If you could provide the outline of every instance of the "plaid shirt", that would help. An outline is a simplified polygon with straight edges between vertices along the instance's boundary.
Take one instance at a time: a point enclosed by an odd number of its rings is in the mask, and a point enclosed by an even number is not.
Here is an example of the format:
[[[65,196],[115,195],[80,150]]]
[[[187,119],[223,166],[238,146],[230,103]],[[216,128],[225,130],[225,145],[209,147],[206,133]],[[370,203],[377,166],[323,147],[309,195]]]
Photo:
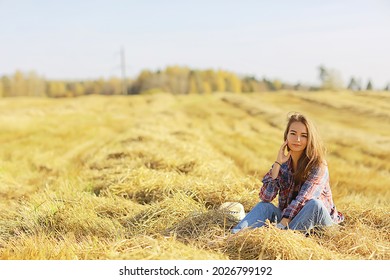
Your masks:
[[[273,179],[272,176],[272,168],[264,177],[262,181],[263,185],[259,194],[260,199],[265,202],[270,202],[278,195],[279,208],[282,212],[282,217],[293,219],[303,207],[310,199],[320,199],[325,206],[334,222],[339,223],[343,221],[344,219],[343,215],[337,211],[332,199],[332,195],[329,182],[329,174],[327,166],[323,165],[312,169],[308,176],[307,180],[304,182],[295,198],[293,198],[294,182],[292,170],[292,159],[281,165],[277,178]]]

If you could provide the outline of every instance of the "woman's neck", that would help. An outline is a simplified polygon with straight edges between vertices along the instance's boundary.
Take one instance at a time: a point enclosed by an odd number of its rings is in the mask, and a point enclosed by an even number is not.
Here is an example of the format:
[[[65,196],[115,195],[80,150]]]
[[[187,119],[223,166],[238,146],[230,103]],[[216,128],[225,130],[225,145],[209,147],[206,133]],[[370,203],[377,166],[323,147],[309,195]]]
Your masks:
[[[297,169],[298,163],[300,156],[301,158],[302,152],[296,153],[298,152],[291,152],[292,164],[294,173]]]

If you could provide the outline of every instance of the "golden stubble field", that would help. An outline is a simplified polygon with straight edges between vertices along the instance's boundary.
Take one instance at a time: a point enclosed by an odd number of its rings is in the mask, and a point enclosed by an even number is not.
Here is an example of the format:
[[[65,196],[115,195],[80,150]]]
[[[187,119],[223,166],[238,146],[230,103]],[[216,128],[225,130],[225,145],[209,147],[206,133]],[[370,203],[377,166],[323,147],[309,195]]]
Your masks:
[[[390,93],[370,92],[351,93],[347,92],[279,92],[256,94],[226,94],[176,96],[168,94],[137,96],[90,96],[71,99],[0,98],[0,259],[273,259],[390,259]],[[344,224],[307,237],[300,233],[267,228],[245,231],[235,235],[230,234],[230,228],[236,223],[217,209],[225,201],[239,201],[248,212],[258,201],[258,193],[263,175],[269,170],[281,145],[287,114],[291,111],[300,111],[314,120],[328,149],[328,161],[334,198],[337,208],[347,217]]]

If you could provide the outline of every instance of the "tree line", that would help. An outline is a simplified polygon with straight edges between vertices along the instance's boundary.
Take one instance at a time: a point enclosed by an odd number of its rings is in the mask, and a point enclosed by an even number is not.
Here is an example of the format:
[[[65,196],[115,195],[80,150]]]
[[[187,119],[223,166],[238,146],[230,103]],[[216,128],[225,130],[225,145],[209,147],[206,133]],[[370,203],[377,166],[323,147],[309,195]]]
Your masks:
[[[0,97],[33,96],[62,97],[75,97],[85,95],[98,94],[102,95],[135,94],[145,94],[157,92],[167,92],[175,94],[209,94],[215,92],[247,93],[254,92],[274,91],[286,89],[291,90],[319,90],[324,89],[333,90],[342,88],[341,80],[336,73],[322,66],[319,67],[319,77],[321,81],[321,87],[316,87],[304,85],[283,83],[281,80],[258,79],[253,76],[240,76],[230,71],[208,69],[206,70],[195,70],[187,67],[173,66],[169,66],[162,70],[153,71],[147,70],[141,71],[137,78],[124,80],[116,77],[105,79],[101,78],[96,80],[80,81],[47,80],[37,74],[33,71],[26,73],[17,70],[13,75],[0,77]],[[371,80],[365,89],[352,77],[347,89],[356,90],[373,90]],[[384,89],[389,91],[389,85]]]

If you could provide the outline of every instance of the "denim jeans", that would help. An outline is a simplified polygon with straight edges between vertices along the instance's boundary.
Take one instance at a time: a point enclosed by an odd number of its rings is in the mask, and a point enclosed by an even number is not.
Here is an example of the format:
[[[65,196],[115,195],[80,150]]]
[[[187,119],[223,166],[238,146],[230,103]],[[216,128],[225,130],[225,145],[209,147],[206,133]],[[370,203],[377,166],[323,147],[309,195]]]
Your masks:
[[[290,222],[288,226],[289,229],[304,231],[309,231],[315,227],[324,226],[329,226],[334,224],[330,215],[320,199],[310,199],[294,218]],[[278,222],[282,219],[281,214],[281,210],[272,204],[271,203],[259,202],[244,218],[237,226],[232,229],[232,233],[236,233],[241,230],[248,227],[256,228],[264,226],[267,219],[271,222]]]

